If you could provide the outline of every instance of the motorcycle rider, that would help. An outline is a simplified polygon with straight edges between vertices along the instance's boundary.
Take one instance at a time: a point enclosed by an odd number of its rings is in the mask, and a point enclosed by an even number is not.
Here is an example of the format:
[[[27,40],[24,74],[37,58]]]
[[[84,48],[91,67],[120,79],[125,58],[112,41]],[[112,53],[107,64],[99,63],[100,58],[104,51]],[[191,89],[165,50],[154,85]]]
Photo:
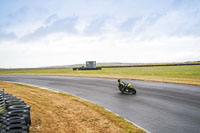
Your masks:
[[[123,87],[123,91],[128,91],[127,86],[127,84],[120,79],[118,79],[119,86],[120,85],[124,86]]]

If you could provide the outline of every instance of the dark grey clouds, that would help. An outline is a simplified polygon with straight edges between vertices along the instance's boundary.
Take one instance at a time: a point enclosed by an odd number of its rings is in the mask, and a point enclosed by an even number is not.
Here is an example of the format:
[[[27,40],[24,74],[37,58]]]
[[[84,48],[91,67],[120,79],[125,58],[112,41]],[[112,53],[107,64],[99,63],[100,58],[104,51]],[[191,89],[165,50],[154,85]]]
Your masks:
[[[149,16],[135,17],[130,17],[124,18],[112,16],[92,16],[84,18],[88,24],[84,25],[83,24],[84,30],[80,33],[77,27],[81,22],[82,18],[78,16],[67,17],[63,18],[58,18],[56,14],[53,14],[44,21],[44,25],[35,30],[34,32],[24,36],[24,38],[39,37],[50,34],[60,32],[76,35],[82,34],[83,35],[95,35],[107,33],[109,32],[111,34],[115,33],[116,31],[120,33],[123,32],[127,32],[134,36],[143,35],[147,37],[152,36],[155,38],[161,35],[169,37],[172,36],[200,36],[200,19],[194,19],[196,18],[200,18],[200,13],[198,10],[192,11],[186,13],[182,13],[182,11],[176,11],[168,12],[163,10],[159,10],[156,12],[151,13]],[[114,27],[114,30],[110,29],[110,27]],[[111,25],[109,26],[106,25]]]
[[[0,58],[2,67],[24,67],[28,65],[34,66],[66,64],[71,64],[82,63],[86,60],[95,60],[99,62],[135,62],[139,63],[144,62],[173,62],[193,60],[199,60],[200,18],[200,0],[169,0],[165,1],[155,0],[78,0],[29,0],[30,1],[22,0],[14,1],[2,0],[0,4],[0,38],[1,42],[0,53]],[[126,53],[119,54],[124,47],[127,48]],[[112,51],[103,49],[104,48],[112,48]],[[24,56],[17,54],[22,52]],[[19,60],[24,64],[18,64]],[[10,58],[4,59],[5,55]],[[39,61],[37,63],[29,60]],[[56,59],[52,63],[52,58]],[[55,53],[54,57],[51,53]],[[44,65],[44,59],[46,62]]]
[[[104,1],[80,1],[76,2],[68,1],[58,1],[40,2],[37,0],[34,2],[27,2],[23,1],[8,3],[4,1],[1,6],[0,23],[1,30],[6,33],[12,33],[19,37],[19,38],[28,39],[41,37],[50,34],[59,32],[63,32],[69,34],[80,35],[79,29],[77,29],[77,25],[81,23],[83,18],[88,21],[83,30],[80,34],[87,35],[94,35],[103,34],[108,32],[111,34],[118,32],[127,32],[135,36],[135,35],[154,36],[200,36],[200,14],[199,1],[195,0],[190,1],[182,0],[171,0],[163,2],[152,0],[144,1],[146,0],[138,1],[140,0],[132,1],[123,1],[119,0],[115,1],[114,0]],[[110,25],[114,27],[114,30],[108,28],[106,25]],[[146,35],[147,32],[151,33],[151,35]],[[5,39],[10,39],[5,36]],[[4,39],[4,36],[0,37]]]
[[[49,34],[62,32],[71,34],[75,34],[77,32],[75,28],[75,26],[77,22],[77,17],[66,17],[68,18],[58,19],[51,24],[49,25],[39,27],[39,28],[32,33],[25,36],[24,35],[24,39],[28,39],[27,38],[31,39],[35,38],[42,37]],[[51,22],[51,21],[55,20],[56,16],[53,15],[52,17],[46,19],[45,22],[46,24]]]

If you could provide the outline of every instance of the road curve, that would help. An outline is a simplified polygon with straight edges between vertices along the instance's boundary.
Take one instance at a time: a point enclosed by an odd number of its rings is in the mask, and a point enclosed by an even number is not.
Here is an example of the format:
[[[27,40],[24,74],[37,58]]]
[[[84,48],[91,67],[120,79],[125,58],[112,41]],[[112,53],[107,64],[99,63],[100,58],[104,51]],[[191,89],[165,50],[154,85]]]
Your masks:
[[[130,95],[122,94],[118,91],[117,84],[117,80],[115,79],[94,78],[78,77],[54,76],[0,76],[0,80],[4,81],[8,81],[19,82],[47,88],[64,92],[72,94],[90,101],[106,108],[124,117],[134,123],[153,133],[200,133],[200,87],[187,85],[153,82],[142,81],[126,80],[134,85],[137,90],[137,95]]]

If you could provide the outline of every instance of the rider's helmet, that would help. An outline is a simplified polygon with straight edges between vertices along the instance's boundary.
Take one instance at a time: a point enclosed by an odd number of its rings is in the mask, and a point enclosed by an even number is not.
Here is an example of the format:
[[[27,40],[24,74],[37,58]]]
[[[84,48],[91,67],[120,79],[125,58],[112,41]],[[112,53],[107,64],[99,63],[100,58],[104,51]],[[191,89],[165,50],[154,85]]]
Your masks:
[[[119,78],[118,80],[119,84],[121,80]]]

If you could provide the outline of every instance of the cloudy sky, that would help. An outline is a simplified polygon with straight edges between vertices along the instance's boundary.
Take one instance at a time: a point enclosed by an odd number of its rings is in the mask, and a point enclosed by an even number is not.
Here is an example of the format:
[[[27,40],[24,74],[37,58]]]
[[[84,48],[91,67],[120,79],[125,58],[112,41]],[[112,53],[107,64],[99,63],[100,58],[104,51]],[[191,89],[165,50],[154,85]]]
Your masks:
[[[83,63],[88,60],[95,60],[98,62],[113,62],[136,63],[169,62],[176,62],[200,60],[200,0],[0,0],[0,68],[10,68],[33,67],[50,66]]]

